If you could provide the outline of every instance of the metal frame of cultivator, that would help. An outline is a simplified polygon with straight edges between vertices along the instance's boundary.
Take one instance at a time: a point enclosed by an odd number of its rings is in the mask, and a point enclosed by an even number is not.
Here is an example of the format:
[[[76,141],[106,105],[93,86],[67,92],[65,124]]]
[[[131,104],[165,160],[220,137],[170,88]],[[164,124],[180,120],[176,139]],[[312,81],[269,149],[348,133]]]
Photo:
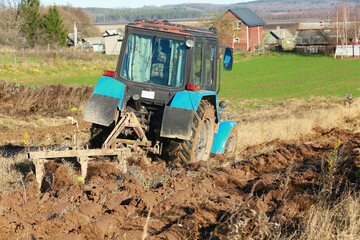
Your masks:
[[[32,160],[35,166],[35,171],[37,183],[38,183],[40,189],[45,174],[44,170],[45,170],[44,164],[49,161],[61,158],[76,158],[81,166],[81,175],[85,180],[87,173],[88,162],[92,160],[92,158],[100,156],[117,156],[119,164],[122,164],[123,171],[126,171],[126,159],[131,156],[132,152],[139,152],[141,148],[154,153],[159,153],[160,149],[158,143],[151,149],[151,141],[148,140],[137,118],[133,112],[128,111],[120,120],[104,142],[101,149],[81,149],[77,142],[77,131],[73,137],[73,146],[69,149],[62,151],[52,151],[44,150],[40,151],[28,152],[28,158]],[[126,128],[132,128],[138,137],[138,140],[120,139],[118,137],[124,130]]]

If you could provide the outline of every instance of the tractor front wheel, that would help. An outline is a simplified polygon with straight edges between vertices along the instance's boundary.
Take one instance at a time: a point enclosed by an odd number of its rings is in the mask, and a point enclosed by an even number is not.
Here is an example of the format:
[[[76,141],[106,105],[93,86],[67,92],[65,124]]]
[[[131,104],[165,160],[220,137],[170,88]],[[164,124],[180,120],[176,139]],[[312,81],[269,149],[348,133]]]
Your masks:
[[[175,163],[179,162],[181,163],[196,162],[209,159],[213,141],[214,137],[215,121],[215,113],[213,105],[203,99],[200,103],[198,108],[194,115],[191,127],[191,131],[190,140],[170,140],[168,152],[168,157],[171,162]]]

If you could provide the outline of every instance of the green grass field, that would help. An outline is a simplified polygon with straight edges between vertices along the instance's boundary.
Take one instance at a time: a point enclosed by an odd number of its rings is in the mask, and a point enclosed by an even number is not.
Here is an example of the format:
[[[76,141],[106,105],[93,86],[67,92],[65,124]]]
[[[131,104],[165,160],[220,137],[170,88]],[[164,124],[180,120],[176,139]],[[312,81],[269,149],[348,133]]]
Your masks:
[[[359,96],[360,80],[360,59],[334,59],[330,57],[321,56],[317,56],[282,54],[270,54],[272,55],[254,56],[245,58],[235,57],[235,63],[231,72],[222,71],[222,77],[220,97],[233,98],[307,98],[311,96],[343,96],[350,91],[355,96]]]
[[[360,75],[360,59],[334,59],[329,57],[314,55],[305,55],[283,54],[272,53],[271,55],[267,55],[243,57],[236,53],[233,70],[229,72],[222,71],[222,78],[220,96],[222,98],[270,98],[274,99],[289,98],[307,98],[311,96],[337,96],[341,97],[349,92],[356,96],[360,96]],[[16,58],[16,64],[13,55],[3,55],[0,59],[0,79],[23,82],[33,86],[37,86],[46,83],[63,83],[69,85],[89,85],[96,84],[104,69],[114,70],[116,66],[116,57],[108,58],[104,55],[95,56],[96,61],[71,59],[65,59],[59,58],[54,64],[48,60],[40,57]]]
[[[107,56],[102,54],[96,55],[93,53],[89,53],[89,59],[91,56],[91,60],[76,59],[77,56],[68,56],[54,60],[42,57],[17,57],[13,54],[0,54],[0,79],[11,81],[23,82],[31,86],[37,86],[50,83],[63,83],[69,85],[94,85],[101,76],[104,69],[111,70],[115,70],[117,58],[116,56]],[[83,55],[87,53],[82,53]]]

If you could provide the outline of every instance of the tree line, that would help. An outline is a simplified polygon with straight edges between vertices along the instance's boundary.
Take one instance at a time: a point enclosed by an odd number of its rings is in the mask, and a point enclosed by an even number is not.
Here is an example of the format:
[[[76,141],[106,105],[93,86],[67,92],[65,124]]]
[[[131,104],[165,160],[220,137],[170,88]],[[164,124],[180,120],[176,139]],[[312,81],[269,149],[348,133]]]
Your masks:
[[[109,9],[89,8],[84,9],[91,14],[94,18],[96,23],[111,23],[128,22],[141,19],[159,19],[157,20],[166,19],[192,18],[197,18],[201,16],[201,12],[193,10],[188,10],[183,8],[165,9]]]

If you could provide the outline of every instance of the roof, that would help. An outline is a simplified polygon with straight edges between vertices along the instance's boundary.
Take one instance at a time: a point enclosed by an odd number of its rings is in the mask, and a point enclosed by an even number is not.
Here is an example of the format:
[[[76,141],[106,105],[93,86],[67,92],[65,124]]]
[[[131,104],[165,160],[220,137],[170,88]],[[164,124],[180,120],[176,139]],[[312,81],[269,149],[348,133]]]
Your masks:
[[[321,21],[319,22],[314,22],[300,23],[298,28],[296,32],[295,43],[296,45],[300,46],[300,45],[304,46],[313,45],[330,45],[335,43],[336,41],[336,23],[334,22],[327,22]]]
[[[105,31],[103,35],[104,36],[113,35],[117,35],[117,30],[115,29],[109,29]]]
[[[178,34],[188,36],[201,36],[217,38],[216,34],[216,30],[215,28],[210,30],[208,29],[196,27],[188,26],[177,24],[172,24],[165,20],[161,22],[157,20],[153,21],[141,20],[142,21],[138,20],[133,23],[129,23],[126,27],[145,29],[164,32]]]
[[[90,38],[84,38],[85,41],[89,42],[94,45],[104,44],[103,43],[103,37],[94,37]]]
[[[74,33],[68,33],[68,34],[67,38],[73,42],[74,42]]]
[[[275,30],[270,30],[270,32],[275,38],[280,39],[290,38],[294,38],[294,36],[286,29],[277,29]]]
[[[74,42],[75,34],[73,33],[68,33],[67,38],[72,45]],[[78,32],[77,37],[77,41],[80,41],[81,39],[81,34],[82,33]]]
[[[121,29],[109,29],[105,31],[103,35],[103,37],[117,35],[123,35],[123,30]]]
[[[295,43],[297,45],[301,45],[305,46],[312,45],[327,45],[332,44],[337,41],[336,40],[336,34],[332,31],[328,29],[324,29],[326,30],[316,30],[298,31],[296,32]]]
[[[231,9],[227,10],[230,11],[232,13],[249,27],[262,26],[266,24],[265,21],[264,21],[252,11],[248,8],[241,8],[237,9]]]
[[[336,29],[336,23],[332,22],[325,22],[321,21],[319,22],[314,22],[300,23],[298,27],[297,31],[317,30],[334,29]]]

